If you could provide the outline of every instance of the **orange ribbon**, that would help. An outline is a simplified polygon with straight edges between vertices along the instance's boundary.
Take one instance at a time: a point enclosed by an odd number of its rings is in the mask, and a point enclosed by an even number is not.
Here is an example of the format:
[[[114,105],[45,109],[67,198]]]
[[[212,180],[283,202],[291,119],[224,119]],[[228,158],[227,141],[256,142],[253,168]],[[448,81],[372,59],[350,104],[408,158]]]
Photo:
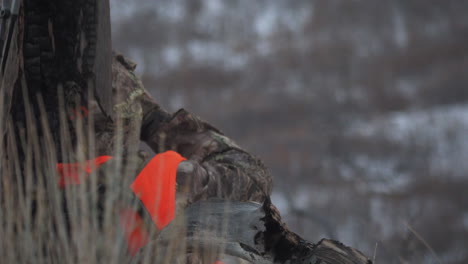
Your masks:
[[[172,151],[168,151],[157,155],[152,159],[139,174],[130,187],[135,194],[139,198],[150,215],[157,228],[161,230],[171,222],[175,216],[176,184],[176,174],[179,163],[186,159],[176,152]],[[143,221],[138,213],[132,209],[125,209],[120,211],[119,216],[121,225],[124,230],[128,251],[133,257],[148,241],[148,233],[144,227]],[[59,187],[63,189],[68,185],[78,185],[82,183],[80,176],[87,178],[93,171],[112,158],[111,156],[99,156],[97,158],[80,163],[59,163],[55,166],[59,175]],[[214,264],[223,264],[221,261]]]
[[[60,188],[64,188],[68,185],[77,185],[81,184],[80,176],[87,178],[93,171],[112,158],[111,156],[100,156],[92,160],[88,160],[82,163],[60,163],[56,164],[56,169],[58,173],[60,178],[58,183]]]
[[[146,230],[144,226],[144,222],[138,212],[132,209],[125,209],[120,211],[119,215],[120,219],[120,224],[124,232],[125,237],[127,244],[127,248],[129,252],[132,256],[135,256],[141,248],[147,244],[149,240],[148,232]]]
[[[175,215],[176,185],[176,174],[179,163],[186,159],[176,152],[172,151],[169,151],[156,155],[145,167],[130,186],[132,190],[142,202],[158,229],[161,230],[172,221]]]
[[[73,108],[72,112],[69,117],[70,120],[81,119],[85,118],[89,115],[89,111],[85,106],[81,106],[74,109]]]

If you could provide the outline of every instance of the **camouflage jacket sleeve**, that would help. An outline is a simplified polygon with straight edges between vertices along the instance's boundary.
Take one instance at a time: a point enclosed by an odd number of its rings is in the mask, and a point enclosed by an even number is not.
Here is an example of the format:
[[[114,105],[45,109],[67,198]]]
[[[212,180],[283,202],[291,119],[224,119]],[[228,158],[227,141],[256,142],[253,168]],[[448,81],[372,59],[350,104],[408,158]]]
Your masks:
[[[143,133],[143,139],[157,152],[168,150],[175,150],[189,160],[178,165],[177,182],[186,190],[181,190],[189,194],[189,203],[213,197],[239,201],[253,201],[262,202],[266,196],[271,194],[272,182],[269,172],[260,160],[240,147],[217,129],[182,108],[168,120],[159,126],[158,130],[152,133]]]
[[[176,151],[189,160],[181,163],[178,169],[177,181],[181,191],[187,194],[189,202],[210,198],[220,198],[239,201],[263,201],[266,194],[270,196],[272,185],[270,175],[261,161],[238,146],[217,129],[193,115],[183,109],[172,115],[162,109],[146,90],[138,77],[134,74],[135,64],[120,54],[115,54],[113,65],[113,100],[115,116],[122,123],[124,136],[119,145],[123,143],[123,149],[132,152],[131,148],[138,146],[138,137],[149,145],[155,153],[160,153],[170,149]],[[96,132],[98,136],[98,152],[107,153],[115,148],[114,143],[114,122],[101,122],[99,117],[96,117]]]

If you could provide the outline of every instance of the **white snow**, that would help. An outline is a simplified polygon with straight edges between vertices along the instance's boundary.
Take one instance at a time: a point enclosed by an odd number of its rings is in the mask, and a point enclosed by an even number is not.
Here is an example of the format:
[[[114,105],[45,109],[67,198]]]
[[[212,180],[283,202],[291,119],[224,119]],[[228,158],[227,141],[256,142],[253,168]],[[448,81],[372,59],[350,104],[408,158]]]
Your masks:
[[[402,112],[396,112],[388,115],[384,115],[376,117],[371,120],[366,120],[357,122],[350,127],[348,131],[351,135],[355,135],[370,138],[385,138],[401,146],[417,147],[426,148],[430,156],[430,170],[433,172],[449,173],[451,175],[461,177],[466,176],[468,169],[468,104],[435,108],[427,110],[422,110]],[[392,176],[404,176],[399,174],[395,169],[395,160],[389,159],[384,161],[378,160],[365,156],[364,157],[358,156],[355,163],[365,168],[373,175],[388,174]]]

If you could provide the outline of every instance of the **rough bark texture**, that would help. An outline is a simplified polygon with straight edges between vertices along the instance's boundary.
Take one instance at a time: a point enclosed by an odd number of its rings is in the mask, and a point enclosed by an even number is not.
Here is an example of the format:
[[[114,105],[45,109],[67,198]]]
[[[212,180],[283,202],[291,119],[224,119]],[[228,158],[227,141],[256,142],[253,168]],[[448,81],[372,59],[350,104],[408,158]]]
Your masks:
[[[0,72],[0,101],[2,104],[2,110],[4,114],[9,113],[13,99],[14,91],[19,89],[20,91],[22,86],[21,83],[24,79],[24,68],[22,63],[23,57],[23,39],[24,23],[23,19],[18,19],[18,21],[14,27],[13,38],[10,47],[8,51],[9,56],[8,56],[6,64],[4,73]],[[2,135],[6,132],[5,131],[1,131]],[[6,130],[6,126],[2,129]]]
[[[9,50],[5,53],[8,59],[5,72],[1,79],[5,113],[11,112],[11,120],[17,135],[33,121],[39,136],[43,136],[46,129],[52,134],[58,159],[67,159],[64,147],[60,141],[60,127],[68,126],[68,141],[75,146],[77,138],[72,120],[61,119],[60,113],[64,112],[66,117],[75,116],[86,111],[88,92],[92,96],[97,81],[102,91],[110,90],[111,51],[110,42],[110,31],[108,23],[109,18],[101,14],[110,13],[106,5],[98,5],[95,0],[64,1],[60,0],[22,0],[19,18],[14,28],[12,43]],[[47,127],[43,127],[39,122],[42,110],[48,121]],[[96,57],[96,51],[100,49],[100,55]],[[38,106],[41,100],[43,110]],[[100,78],[95,78],[96,73],[100,74]],[[24,154],[20,148],[20,157]],[[97,19],[99,15],[104,18]],[[98,16],[97,11],[102,11]],[[31,106],[25,106],[29,102]]]

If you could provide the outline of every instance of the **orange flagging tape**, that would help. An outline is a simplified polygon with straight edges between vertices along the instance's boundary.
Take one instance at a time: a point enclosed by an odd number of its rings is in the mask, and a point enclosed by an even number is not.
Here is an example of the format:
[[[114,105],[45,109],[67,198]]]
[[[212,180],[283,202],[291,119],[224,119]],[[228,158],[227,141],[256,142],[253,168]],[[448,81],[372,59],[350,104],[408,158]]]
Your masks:
[[[119,214],[120,220],[120,225],[124,231],[125,239],[126,239],[128,252],[133,256],[135,256],[141,248],[147,244],[149,240],[148,237],[148,233],[144,227],[144,223],[141,217],[138,212],[130,208],[126,209],[122,209]]]
[[[176,174],[179,163],[186,159],[176,152],[172,151],[168,151],[157,155],[152,159],[140,173],[130,187],[135,194],[142,202],[158,229],[161,230],[172,221],[175,215]]]
[[[85,106],[82,106],[72,110],[72,112],[69,117],[70,120],[81,119],[85,118],[89,115],[89,111],[88,110]]]
[[[60,188],[64,188],[68,185],[79,185],[81,182],[80,176],[83,175],[86,179],[93,171],[112,158],[111,156],[99,156],[97,158],[80,163],[56,163],[56,169],[58,173],[60,178],[58,183]]]

